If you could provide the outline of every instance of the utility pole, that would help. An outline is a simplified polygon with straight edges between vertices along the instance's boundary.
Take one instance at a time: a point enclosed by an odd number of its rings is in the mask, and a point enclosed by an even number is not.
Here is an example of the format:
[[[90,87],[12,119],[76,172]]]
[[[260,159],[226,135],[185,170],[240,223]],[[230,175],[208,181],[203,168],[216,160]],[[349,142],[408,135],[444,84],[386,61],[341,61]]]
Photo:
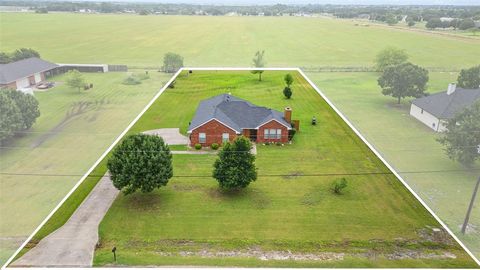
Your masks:
[[[471,211],[472,211],[475,199],[480,185],[480,177],[479,177],[474,189],[472,196],[467,212],[463,225],[461,231],[464,235],[466,232],[466,231],[470,217]]]

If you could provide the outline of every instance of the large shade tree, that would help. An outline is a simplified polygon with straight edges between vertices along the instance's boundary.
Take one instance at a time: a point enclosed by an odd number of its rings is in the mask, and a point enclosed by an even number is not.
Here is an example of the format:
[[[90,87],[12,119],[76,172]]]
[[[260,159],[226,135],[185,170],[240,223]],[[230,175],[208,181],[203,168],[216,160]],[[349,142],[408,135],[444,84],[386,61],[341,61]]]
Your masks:
[[[388,95],[397,98],[397,102],[399,105],[402,98],[409,97],[419,97],[424,96],[428,80],[428,72],[426,69],[410,63],[405,63],[387,67],[379,78],[378,83],[381,88],[384,95]]]
[[[408,54],[403,49],[399,49],[394,47],[388,47],[377,53],[375,61],[377,70],[380,71],[384,71],[387,67],[392,66],[398,65],[404,63],[408,60]]]
[[[39,104],[33,95],[27,94],[11,89],[0,89],[0,142],[4,141],[12,137],[16,134],[31,127],[40,115]]]
[[[162,138],[154,135],[137,134],[126,137],[119,146],[115,148],[107,164],[108,170],[110,171],[111,179],[115,187],[120,190],[125,194],[130,194],[138,190],[146,193],[166,185],[171,177],[173,176],[172,155],[168,146],[164,142]]]
[[[475,161],[480,159],[480,101],[478,101],[458,114],[452,119],[449,120],[446,126],[447,129],[438,140],[445,148],[445,152],[450,159],[457,161],[468,167],[474,164]]]
[[[67,74],[66,84],[71,88],[76,89],[80,92],[80,91],[85,85],[85,81],[82,74],[77,70],[69,70]]]
[[[480,88],[480,65],[476,66],[475,66],[468,69],[462,69],[458,77],[457,82],[460,87],[468,89],[476,89]]]
[[[178,70],[184,66],[184,59],[181,55],[174,53],[169,52],[164,55],[163,64],[163,68],[164,72],[171,73],[177,72]]]
[[[252,146],[250,141],[246,137],[240,136],[231,143],[226,143],[221,151],[219,152],[218,157],[214,164],[213,176],[218,182],[220,187],[224,189],[235,189],[244,188],[257,179],[257,173],[255,165],[255,156],[250,151]]]

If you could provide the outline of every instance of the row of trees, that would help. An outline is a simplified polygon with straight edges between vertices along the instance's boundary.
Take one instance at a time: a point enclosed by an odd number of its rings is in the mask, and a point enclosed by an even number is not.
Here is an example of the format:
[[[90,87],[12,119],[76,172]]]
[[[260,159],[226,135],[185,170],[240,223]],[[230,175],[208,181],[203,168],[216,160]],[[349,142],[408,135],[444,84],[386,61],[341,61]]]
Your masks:
[[[111,175],[111,179],[115,187],[120,190],[125,194],[130,194],[138,190],[144,192],[149,192],[168,184],[169,179],[173,176],[172,155],[168,146],[161,137],[152,135],[139,134],[126,137],[114,151],[106,164]],[[257,180],[257,170],[255,166],[255,157],[250,151],[252,146],[250,141],[246,138],[242,136],[237,138],[231,143],[226,143],[218,155],[218,159],[214,163],[212,175],[218,181],[220,188],[227,190],[233,190],[247,187],[253,181]]]
[[[443,6],[371,5],[334,5],[310,4],[304,5],[300,4],[290,5],[281,4],[269,5],[224,5],[190,4],[145,3],[123,2],[64,1],[7,0],[2,2],[2,5],[9,6],[25,6],[29,7],[33,10],[38,10],[43,9],[47,11],[64,11],[74,12],[83,9],[87,9],[105,13],[113,13],[130,11],[166,14],[193,15],[224,15],[233,12],[243,15],[257,15],[261,14],[265,16],[291,15],[301,13],[314,14],[331,14],[338,17],[345,18],[358,18],[367,15],[372,19],[376,20],[380,20],[382,16],[389,14],[396,16],[406,16],[411,17],[417,21],[427,21],[432,18],[447,17],[480,19],[480,8],[477,6]]]
[[[30,129],[40,115],[39,104],[35,97],[31,95],[22,93],[22,92],[10,89],[0,89],[0,144],[4,143],[9,139],[13,137],[20,132]]]
[[[36,51],[30,48],[20,48],[11,53],[4,52],[0,52],[0,64],[5,64],[33,57],[37,57],[40,58],[40,54]]]

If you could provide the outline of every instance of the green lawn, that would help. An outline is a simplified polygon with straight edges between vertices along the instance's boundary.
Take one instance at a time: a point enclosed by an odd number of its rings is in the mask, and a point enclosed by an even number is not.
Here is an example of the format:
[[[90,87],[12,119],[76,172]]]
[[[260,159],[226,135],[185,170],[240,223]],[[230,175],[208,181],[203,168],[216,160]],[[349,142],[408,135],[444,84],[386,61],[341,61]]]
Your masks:
[[[31,131],[0,148],[0,171],[5,174],[0,175],[0,259],[1,265],[52,210],[136,115],[144,108],[146,104],[163,85],[169,75],[151,72],[152,78],[135,87],[121,84],[127,73],[84,74],[86,81],[94,84],[94,88],[87,92],[70,89],[63,84],[65,76],[51,78],[60,84],[46,92],[36,92],[35,96],[39,100],[41,114]],[[79,204],[66,206],[66,212],[60,212],[63,219],[68,218],[70,213],[74,211]],[[81,194],[76,193],[77,199],[81,201],[89,192],[88,188]],[[91,188],[96,181],[86,181]]]
[[[58,14],[30,14],[0,13],[2,50],[8,51],[23,47],[31,47],[37,49],[45,59],[63,63],[99,63],[160,66],[165,53],[171,51],[179,53],[185,57],[185,64],[193,66],[250,66],[252,57],[255,51],[265,49],[268,66],[303,66],[307,67],[330,66],[372,66],[375,54],[386,46],[396,46],[406,49],[415,63],[428,67],[457,68],[478,64],[478,60],[473,55],[478,54],[479,40],[467,40],[454,37],[426,34],[385,27],[369,27],[355,26],[356,22],[352,21],[323,18],[287,17],[240,17],[172,16],[148,16],[62,13]]]
[[[401,106],[395,105],[395,99],[381,95],[381,90],[376,83],[377,73],[311,73],[310,77],[375,147],[379,150],[389,163],[393,165],[401,174],[408,183],[463,242],[474,252],[476,256],[480,258],[480,234],[478,230],[469,232],[465,237],[460,231],[480,168],[478,163],[471,171],[467,170],[459,164],[448,159],[444,152],[442,147],[435,139],[438,135],[426,126],[409,116],[409,101],[403,101]],[[449,83],[456,80],[457,73],[430,73],[429,92],[444,91]],[[470,222],[474,228],[478,228],[480,224],[479,199],[473,211]],[[406,173],[416,171],[431,171],[428,173]],[[449,170],[452,172],[433,172]]]
[[[255,75],[245,72],[195,72],[187,77],[185,72],[177,79],[176,88],[165,91],[128,133],[134,133],[155,128],[179,127],[184,132],[200,100],[227,92],[257,104],[281,110],[286,106],[293,107],[293,119],[299,119],[301,124],[293,144],[284,146],[259,146],[257,158],[259,179],[240,193],[222,193],[211,176],[212,166],[215,156],[174,155],[174,176],[168,186],[152,193],[118,197],[100,225],[100,247],[96,250],[94,262],[96,266],[112,265],[111,247],[118,247],[118,265],[187,265],[266,266],[423,267],[474,267],[473,262],[450,237],[443,234],[444,240],[435,240],[431,229],[441,227],[367,147],[299,74],[294,73],[293,100],[285,100],[281,94],[285,72],[264,72],[264,82],[258,82]],[[279,251],[328,258],[321,260],[260,260],[258,253],[268,256]],[[332,181],[339,177],[331,174],[346,174],[350,185],[344,195],[334,195],[330,189]],[[391,259],[392,254],[406,254],[417,254],[403,259]],[[308,123],[313,115],[318,119],[318,126],[312,126]],[[456,260],[442,257],[446,252],[455,254]],[[241,252],[235,256],[218,255],[229,252]],[[340,253],[342,258],[332,259]]]
[[[51,14],[0,13],[0,51],[9,51],[22,47],[30,47],[39,50],[44,59],[59,62],[126,64],[132,66],[160,66],[165,52],[171,51],[181,53],[185,58],[185,64],[195,66],[249,66],[254,52],[260,49],[266,49],[267,66],[303,66],[308,67],[345,66],[372,66],[374,55],[387,45],[403,48],[410,54],[412,61],[423,66],[445,69],[457,69],[478,64],[479,39],[469,39],[396,29],[385,25],[364,27],[355,25],[356,21],[321,18],[307,18],[152,16],[56,13]],[[40,146],[32,149],[33,142],[45,139],[42,133],[31,133],[16,142],[11,148],[0,150],[0,171],[5,172],[36,172],[58,174],[72,174],[76,176],[37,176],[25,175],[0,177],[0,262],[4,261],[35,228],[123,129],[138,113],[168,77],[159,74],[151,75],[153,79],[138,86],[124,86],[120,84],[125,75],[119,74],[88,74],[89,79],[96,84],[93,92],[78,94],[63,86],[57,87],[55,91],[36,94],[41,102],[42,115],[34,127],[34,132],[48,132],[62,121],[75,102],[90,101],[88,112],[74,118]],[[405,109],[391,109],[390,100],[378,94],[375,74],[361,73],[340,74],[336,73],[313,73],[314,80],[377,147],[395,167],[400,169],[461,168],[445,158],[429,130],[407,117]],[[409,174],[404,176],[409,183],[456,233],[462,220],[473,183],[473,173],[465,172],[431,176]],[[447,82],[454,81],[457,74],[445,73],[433,73],[430,82],[434,91],[443,89]],[[480,237],[478,231],[461,239],[480,256]],[[472,217],[474,225],[479,226],[477,206]],[[422,152],[417,156],[417,140],[421,140]],[[394,130],[378,129],[378,122]],[[99,103],[104,97],[109,103]],[[68,214],[70,205],[64,208]],[[52,224],[60,224],[61,218]]]

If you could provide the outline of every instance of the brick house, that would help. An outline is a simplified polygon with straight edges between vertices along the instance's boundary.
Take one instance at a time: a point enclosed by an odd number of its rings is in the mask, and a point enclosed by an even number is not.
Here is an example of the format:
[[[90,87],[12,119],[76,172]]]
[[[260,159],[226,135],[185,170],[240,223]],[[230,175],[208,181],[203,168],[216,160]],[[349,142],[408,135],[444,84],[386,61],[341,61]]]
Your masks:
[[[291,118],[292,112],[291,108],[287,107],[283,113],[269,108],[257,106],[249,102],[227,94],[222,94],[202,101],[199,105],[192,121],[189,126],[188,131],[190,142],[192,146],[198,143],[204,146],[209,146],[213,143],[221,144],[225,142],[230,141],[241,135],[245,136],[258,143],[271,142],[279,142],[286,143],[289,139],[289,132],[292,128],[292,122]]]
[[[0,64],[0,88],[6,87],[4,88],[19,89],[28,88],[33,85],[35,85],[45,80],[46,77],[49,76],[52,71],[58,67],[58,65],[35,57],[33,57],[6,64]]]

